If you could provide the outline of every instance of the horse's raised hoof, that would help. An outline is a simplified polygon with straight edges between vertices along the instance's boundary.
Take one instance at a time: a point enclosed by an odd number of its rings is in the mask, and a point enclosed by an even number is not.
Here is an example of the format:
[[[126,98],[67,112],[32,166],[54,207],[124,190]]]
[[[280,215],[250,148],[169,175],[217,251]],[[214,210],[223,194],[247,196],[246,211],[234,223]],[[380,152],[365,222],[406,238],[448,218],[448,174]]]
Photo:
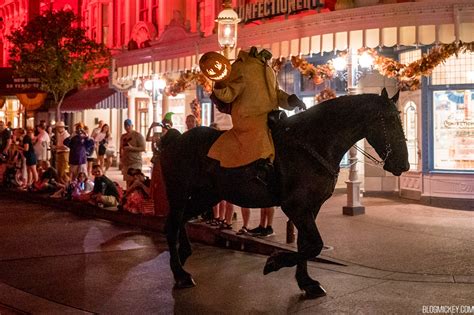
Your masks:
[[[196,286],[194,279],[190,276],[185,279],[182,279],[176,280],[174,287],[174,289],[180,289],[191,288]]]
[[[305,291],[305,298],[308,299],[315,299],[321,297],[326,296],[326,290],[318,283],[319,284],[314,284],[306,286],[302,289]]]
[[[267,260],[265,265],[264,267],[263,274],[266,275],[270,273],[278,270],[281,268],[277,262],[277,261],[275,258],[275,256],[270,256]]]

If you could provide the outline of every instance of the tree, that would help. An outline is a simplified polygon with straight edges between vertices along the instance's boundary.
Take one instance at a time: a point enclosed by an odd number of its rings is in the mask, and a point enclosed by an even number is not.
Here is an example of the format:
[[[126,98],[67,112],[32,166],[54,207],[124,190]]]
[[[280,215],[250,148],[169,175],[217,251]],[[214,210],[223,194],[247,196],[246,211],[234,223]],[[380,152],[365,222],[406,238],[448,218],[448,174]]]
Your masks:
[[[48,11],[43,15],[37,16],[22,27],[13,31],[11,35],[6,38],[13,44],[9,51],[11,60],[10,61],[16,76],[23,77],[33,77],[39,79],[42,90],[52,94],[56,107],[57,122],[60,120],[60,108],[66,94],[86,82],[90,80],[102,70],[109,67],[110,61],[110,52],[105,46],[90,39],[85,35],[86,29],[80,27],[79,19],[71,10],[63,10],[59,11]]]

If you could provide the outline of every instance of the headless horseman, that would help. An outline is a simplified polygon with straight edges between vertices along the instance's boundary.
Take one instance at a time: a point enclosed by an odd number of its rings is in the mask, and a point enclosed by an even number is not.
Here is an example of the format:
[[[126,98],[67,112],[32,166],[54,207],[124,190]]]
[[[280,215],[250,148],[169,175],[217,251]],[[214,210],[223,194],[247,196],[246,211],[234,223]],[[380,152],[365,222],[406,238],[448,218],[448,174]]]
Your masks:
[[[220,161],[220,166],[226,168],[233,168],[247,165],[258,160],[262,160],[272,163],[275,156],[275,151],[270,129],[267,124],[267,117],[270,112],[275,111],[280,107],[289,110],[298,107],[304,109],[305,104],[294,95],[289,95],[280,89],[274,72],[268,63],[272,56],[270,52],[265,49],[258,53],[257,48],[252,47],[249,52],[240,51],[236,60],[232,65],[230,75],[227,79],[216,82],[210,99],[219,107],[230,107],[230,113],[232,118],[233,128],[221,135],[209,150],[208,157]]]

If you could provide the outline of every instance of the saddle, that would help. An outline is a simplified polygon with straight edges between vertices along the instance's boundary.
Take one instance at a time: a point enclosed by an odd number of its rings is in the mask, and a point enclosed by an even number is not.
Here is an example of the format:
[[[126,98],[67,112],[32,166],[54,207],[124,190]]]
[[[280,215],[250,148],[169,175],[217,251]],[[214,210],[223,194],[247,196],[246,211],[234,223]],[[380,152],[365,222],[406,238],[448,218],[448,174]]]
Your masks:
[[[242,190],[246,192],[251,191],[260,196],[266,196],[267,203],[271,205],[275,204],[276,197],[278,194],[277,176],[273,164],[269,159],[260,159],[246,165],[234,168],[222,168],[217,160],[207,158],[206,172],[216,179],[215,185],[219,191],[233,191],[236,196],[240,195],[239,191]],[[284,111],[272,111],[268,116],[268,124],[272,132],[282,125],[282,121],[287,117]],[[231,201],[231,197],[227,200]]]

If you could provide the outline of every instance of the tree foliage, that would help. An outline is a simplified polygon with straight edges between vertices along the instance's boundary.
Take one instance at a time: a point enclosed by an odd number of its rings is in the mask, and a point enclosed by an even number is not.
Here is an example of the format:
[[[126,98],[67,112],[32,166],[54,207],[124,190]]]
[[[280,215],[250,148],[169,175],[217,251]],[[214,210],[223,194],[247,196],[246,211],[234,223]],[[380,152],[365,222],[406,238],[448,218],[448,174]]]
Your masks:
[[[80,22],[77,16],[70,10],[63,10],[59,11],[49,11],[31,20],[25,25],[13,31],[8,40],[13,44],[9,51],[11,60],[10,61],[16,76],[23,77],[34,77],[40,79],[41,89],[52,94],[57,108],[57,114],[59,120],[60,107],[66,94],[92,78],[103,69],[108,68],[110,61],[110,52],[103,44],[95,42],[86,36],[86,29],[79,26]]]

